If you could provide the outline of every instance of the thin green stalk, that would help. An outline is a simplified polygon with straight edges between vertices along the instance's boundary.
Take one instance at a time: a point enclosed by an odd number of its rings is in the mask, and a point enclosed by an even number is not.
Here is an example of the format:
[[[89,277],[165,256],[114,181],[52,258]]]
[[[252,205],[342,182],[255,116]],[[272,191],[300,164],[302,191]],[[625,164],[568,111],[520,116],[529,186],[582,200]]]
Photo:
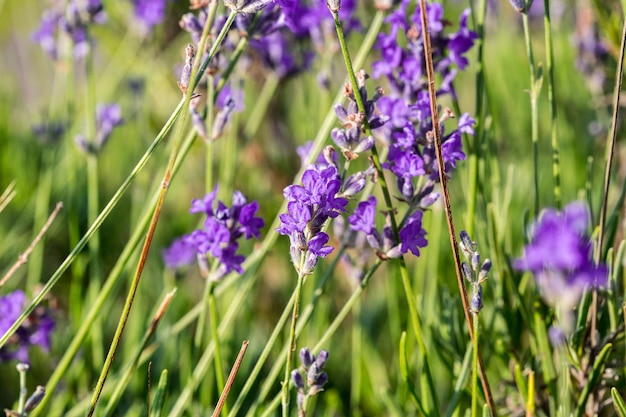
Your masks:
[[[474,2],[470,2],[471,12],[476,32],[478,36],[476,40],[477,55],[476,60],[476,93],[475,110],[477,123],[473,140],[473,144],[469,147],[470,155],[468,155],[468,161],[469,183],[466,223],[466,229],[471,237],[474,235],[474,231],[479,179],[479,162],[481,158],[482,148],[482,143],[485,133],[485,118],[486,114],[485,95],[485,78],[484,45],[485,38],[484,29],[484,23],[486,12],[486,0],[479,0],[477,5],[478,13],[474,11]]]
[[[353,310],[354,323],[352,327],[352,349],[350,357],[352,366],[351,373],[350,396],[350,404],[351,416],[360,415],[361,394],[362,376],[362,363],[363,358],[362,345],[363,340],[361,322],[361,302],[359,298],[355,304],[354,311]]]
[[[90,256],[88,289],[85,298],[88,306],[96,299],[100,289],[101,282],[100,251],[100,239],[98,231],[96,231],[89,243],[89,252]],[[90,154],[87,157],[87,175],[88,221],[92,224],[97,217],[99,208],[99,200],[98,195],[99,191],[98,178],[98,156]],[[98,365],[102,364],[104,356],[102,347],[103,343],[102,325],[99,324],[100,321],[97,317],[91,332],[91,348],[93,356],[93,363]]]
[[[479,412],[478,401],[478,387],[479,375],[478,352],[479,327],[478,320],[478,315],[476,312],[472,312],[473,322],[473,330],[474,336],[472,340],[473,351],[472,366],[473,371],[472,376],[472,389],[471,412],[471,417],[477,417]]]
[[[53,173],[53,160],[56,152],[51,149],[46,149],[43,154],[42,169],[40,174],[37,189],[33,227],[34,232],[33,237],[37,235],[47,221],[49,207]],[[40,281],[43,269],[43,257],[45,246],[45,240],[42,240],[32,251],[28,265],[26,284],[27,289],[35,288]]]
[[[550,107],[551,131],[552,161],[552,169],[554,181],[554,196],[556,209],[560,210],[562,205],[561,198],[560,160],[560,154],[559,145],[557,109],[555,91],[554,68],[554,59],[550,13],[550,0],[544,0],[544,24],[546,52],[546,63],[548,79],[548,99]]]
[[[449,236],[454,262],[456,275],[464,313],[469,330],[470,338],[474,337],[472,318],[470,312],[468,298],[462,271],[458,244],[457,244],[449,192],[448,183],[445,167],[442,148],[442,142],[437,105],[433,61],[428,23],[426,13],[420,13],[422,28],[422,36],[424,44],[424,51],[429,95],[436,156],[439,172],[439,176],[442,193],[442,197],[445,210]],[[477,350],[481,381],[486,401],[493,417],[497,415],[496,407],[491,392],[481,354]],[[420,7],[423,11],[427,10],[425,0],[420,0]],[[406,270],[402,270],[406,275]]]
[[[113,358],[121,340],[122,334],[127,321],[140,280],[151,243],[160,215],[161,210],[170,182],[175,161],[180,147],[188,114],[186,110],[179,119],[177,125],[177,130],[174,136],[170,157],[166,168],[158,201],[152,217],[138,264],[129,289],[127,299],[101,373],[92,397],[92,403],[91,408],[87,415],[92,416],[112,364]],[[194,81],[187,90],[181,106],[187,110],[192,95],[204,71],[228,32],[237,14],[232,11],[211,49],[210,53],[199,68],[201,54],[197,54],[190,78]]]
[[[210,323],[212,339],[214,341],[215,349],[215,366],[216,380],[219,392],[223,392],[225,385],[224,373],[218,329],[218,315],[216,305],[216,299],[214,291],[216,286],[211,284],[209,294],[210,316]],[[225,417],[228,413],[228,408],[225,401],[222,408],[222,412]]]
[[[243,131],[244,133],[244,137],[249,139],[256,133],[265,117],[268,107],[280,83],[280,79],[277,74],[271,72],[263,85],[261,92],[256,100],[251,113],[248,118]]]
[[[537,69],[535,65],[530,30],[529,19],[527,13],[522,13],[525,41],[529,65],[530,85],[529,89],[531,110],[531,135],[533,166],[533,180],[534,196],[533,217],[537,216],[539,212],[539,172],[538,149],[538,108],[537,103],[539,91],[538,88],[536,74]]]
[[[18,412],[21,417],[23,414],[28,392],[27,387],[27,380],[26,375],[29,368],[29,364],[18,363],[17,368],[19,374],[20,384],[20,391],[18,403]]]
[[[295,299],[292,314],[292,319],[290,328],[287,357],[285,368],[285,376],[282,385],[282,413],[283,417],[289,417],[289,409],[290,397],[289,393],[290,379],[290,374],[292,369],[293,353],[296,348],[296,326],[298,318],[302,296],[302,288],[305,277],[304,273],[298,273],[298,275],[295,292]],[[304,256],[302,258],[300,269],[304,268]]]
[[[400,258],[399,263],[402,280],[409,307],[411,321],[413,330],[417,339],[424,364],[424,372],[426,376],[427,382],[423,384],[421,388],[429,392],[424,392],[424,407],[428,413],[432,411],[436,413],[438,401],[425,347],[422,339],[421,328],[419,322],[419,318],[415,304],[415,297],[411,287],[410,280],[404,259]],[[359,112],[364,115],[366,114],[364,103],[359,91],[355,73],[353,68],[342,27],[337,10],[331,10],[338,38],[353,91]],[[371,150],[372,154],[372,160],[378,174],[378,182],[381,188],[386,205],[386,209],[389,215],[391,226],[397,240],[398,238],[398,226],[395,217],[390,193],[384,175],[376,146],[373,146]],[[371,136],[371,131],[366,117],[364,117],[363,126],[364,133]]]

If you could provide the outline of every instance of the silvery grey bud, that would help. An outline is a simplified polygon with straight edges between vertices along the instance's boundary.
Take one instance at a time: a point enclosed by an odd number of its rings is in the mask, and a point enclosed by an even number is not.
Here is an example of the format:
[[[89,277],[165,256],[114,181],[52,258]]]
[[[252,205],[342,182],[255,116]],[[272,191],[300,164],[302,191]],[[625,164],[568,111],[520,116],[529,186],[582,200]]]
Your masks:
[[[318,354],[315,360],[315,362],[321,370],[322,367],[323,368],[328,359],[329,355],[328,351],[324,350],[321,350]]]
[[[482,286],[478,285],[476,291],[472,297],[470,304],[470,309],[472,312],[477,314],[482,308],[483,307],[482,298]]]
[[[532,4],[532,0],[509,0],[510,3],[517,12],[525,14],[531,6]]]
[[[460,232],[460,240],[459,244],[461,249],[466,259],[470,260],[472,255],[475,251],[475,244],[471,239],[468,233],[464,230]]]
[[[341,0],[327,0],[326,2],[329,9],[332,13],[336,13],[340,10],[341,6]]]
[[[291,378],[293,382],[295,387],[299,389],[303,389],[305,385],[304,380],[300,371],[296,369],[297,370],[292,370],[291,374]]]
[[[487,276],[491,269],[492,265],[492,263],[490,259],[486,259],[483,263],[480,269],[478,276],[478,282],[480,283],[486,280]]]
[[[471,257],[471,260],[472,270],[476,271],[477,270],[478,270],[480,263],[480,255],[478,252],[474,252]]]
[[[309,348],[305,347],[300,350],[299,354],[300,360],[302,365],[307,369],[312,365],[315,360],[315,356],[310,352]]]
[[[315,382],[319,373],[320,373],[320,370],[317,364],[315,362],[310,365],[310,366],[307,372],[307,385],[310,386],[314,385]]]
[[[466,262],[462,262],[461,266],[462,268],[463,275],[467,281],[472,282],[473,282],[473,272],[471,266]]]
[[[178,81],[178,85],[182,92],[186,94],[189,84],[191,76],[192,68],[193,63],[195,55],[195,49],[192,44],[188,44],[185,50],[186,57],[185,60],[185,64],[181,73],[180,81]]]
[[[36,388],[34,393],[29,397],[24,406],[24,411],[27,412],[32,411],[41,402],[45,395],[45,387],[39,385]]]

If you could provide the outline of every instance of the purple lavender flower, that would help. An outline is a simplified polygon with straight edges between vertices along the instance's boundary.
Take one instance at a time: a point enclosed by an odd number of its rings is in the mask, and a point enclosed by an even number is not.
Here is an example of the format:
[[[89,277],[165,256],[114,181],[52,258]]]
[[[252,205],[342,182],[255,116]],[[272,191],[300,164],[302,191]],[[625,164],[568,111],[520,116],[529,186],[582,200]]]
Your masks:
[[[341,186],[341,180],[335,166],[329,166],[325,168],[312,166],[304,172],[301,185],[292,185],[285,188],[283,193],[288,203],[288,212],[280,215],[281,225],[276,229],[279,234],[290,236],[292,260],[297,271],[303,274],[310,274],[313,270],[319,257],[324,257],[332,252],[332,247],[325,246],[329,239],[328,235],[320,231],[328,219],[337,217],[339,213],[344,211],[348,202],[345,198],[337,196]]]
[[[167,0],[134,0],[135,15],[141,26],[144,33],[147,34],[152,30],[152,28],[160,23],[164,20],[167,3]]]
[[[162,254],[165,264],[168,268],[175,269],[191,264],[196,258],[196,248],[183,237],[175,240],[168,248],[164,250]]]
[[[592,258],[592,243],[587,233],[589,225],[589,214],[586,205],[581,202],[572,202],[560,213],[552,209],[544,210],[536,223],[532,226],[530,243],[524,248],[524,255],[515,261],[514,266],[520,270],[532,272],[535,277],[539,291],[546,302],[561,312],[562,328],[567,333],[571,333],[573,324],[572,311],[586,289],[606,285],[608,270],[604,264],[596,265]]]
[[[351,229],[357,231],[361,231],[367,235],[372,234],[375,229],[376,206],[377,202],[375,196],[370,196],[367,201],[360,202],[353,214],[349,217],[349,221]]]
[[[31,345],[38,345],[47,352],[50,348],[51,334],[55,325],[48,311],[42,307],[38,307],[18,329],[5,345],[0,350],[0,362],[4,362],[13,360],[17,360],[23,363],[28,363],[28,350]],[[26,298],[24,292],[17,290],[0,298],[0,334],[4,335],[21,314]]]
[[[419,248],[427,247],[426,232],[422,227],[422,220],[423,212],[418,210],[413,213],[407,220],[404,226],[399,233],[399,237],[401,244],[401,251],[403,254],[411,251],[416,256],[420,256]]]
[[[52,9],[48,9],[43,12],[41,20],[40,27],[32,35],[32,40],[40,45],[43,50],[51,59],[56,60],[58,56],[56,35],[62,14]]]
[[[190,213],[203,213],[206,217],[203,227],[175,240],[170,247],[163,251],[163,256],[166,266],[175,268],[192,263],[196,257],[208,255],[218,262],[211,278],[218,279],[233,271],[244,273],[241,265],[246,258],[237,252],[239,247],[238,242],[242,236],[247,240],[260,237],[260,230],[264,225],[264,220],[256,216],[259,206],[256,201],[248,203],[246,197],[239,191],[234,192],[231,207],[227,206],[221,201],[216,202],[217,186],[202,199],[193,199],[191,206]]]

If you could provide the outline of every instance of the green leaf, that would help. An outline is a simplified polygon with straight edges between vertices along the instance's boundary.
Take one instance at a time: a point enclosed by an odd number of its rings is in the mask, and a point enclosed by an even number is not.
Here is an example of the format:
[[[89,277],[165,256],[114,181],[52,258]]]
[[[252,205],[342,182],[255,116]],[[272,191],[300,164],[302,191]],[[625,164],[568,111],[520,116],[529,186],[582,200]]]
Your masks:
[[[626,417],[626,406],[624,402],[624,401],[618,391],[615,387],[611,387],[611,395],[613,399],[613,404],[620,417]]]
[[[150,417],[160,417],[163,412],[167,391],[168,376],[168,372],[166,369],[162,371],[154,398],[150,414]]]

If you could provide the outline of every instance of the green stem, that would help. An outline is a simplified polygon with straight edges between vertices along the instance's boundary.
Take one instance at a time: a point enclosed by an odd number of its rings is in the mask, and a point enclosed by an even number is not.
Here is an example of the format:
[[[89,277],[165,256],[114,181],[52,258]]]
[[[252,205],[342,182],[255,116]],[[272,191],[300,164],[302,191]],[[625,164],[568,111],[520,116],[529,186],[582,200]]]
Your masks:
[[[247,121],[243,131],[244,133],[244,137],[248,139],[252,137],[258,130],[265,117],[268,107],[277,89],[280,82],[280,78],[275,73],[271,72],[263,85],[261,92],[256,100],[251,113],[247,119]]]
[[[468,206],[466,220],[466,229],[471,237],[474,235],[474,230],[479,180],[479,161],[481,157],[482,149],[482,143],[485,133],[485,114],[486,110],[485,99],[485,74],[484,51],[484,22],[486,11],[486,0],[480,0],[478,3],[478,13],[475,13],[474,6],[474,2],[470,2],[471,12],[478,37],[476,41],[477,53],[476,63],[477,67],[476,72],[476,93],[475,110],[477,123],[473,140],[473,144],[469,147],[470,155],[468,155],[469,187]]]
[[[479,333],[478,318],[478,314],[472,311],[473,322],[473,326],[474,336],[472,340],[473,352],[472,367],[473,371],[472,376],[472,389],[471,412],[471,417],[477,417],[479,412],[478,401],[478,386],[479,376],[478,353],[478,337]]]
[[[362,340],[361,313],[361,302],[359,298],[355,304],[353,314],[354,320],[354,324],[352,327],[352,350],[350,358],[352,365],[350,395],[350,403],[351,415],[356,415],[360,414],[361,394],[362,366]]]
[[[552,35],[550,13],[550,0],[544,0],[544,18],[546,54],[546,61],[548,80],[548,99],[550,107],[551,131],[552,161],[552,169],[554,181],[554,196],[556,209],[561,210],[561,190],[560,167],[560,159],[557,110],[555,91],[554,68],[553,62],[554,58],[552,39]]]
[[[292,314],[292,318],[289,337],[287,357],[285,368],[285,375],[282,387],[282,413],[283,417],[289,417],[289,409],[290,397],[289,393],[290,379],[290,374],[292,369],[293,353],[296,348],[296,326],[299,314],[300,305],[302,297],[302,288],[305,276],[300,272],[298,275],[295,293],[295,299]]]
[[[533,164],[533,180],[534,196],[533,217],[537,216],[539,212],[539,172],[538,149],[538,110],[537,101],[538,89],[536,77],[536,68],[535,64],[530,31],[529,19],[527,13],[522,14],[526,48],[529,64],[530,85],[529,89],[531,109],[531,136]]]
[[[40,232],[47,219],[49,207],[53,173],[53,162],[55,151],[50,148],[44,151],[42,163],[42,167],[38,182],[35,207],[35,213],[33,225],[33,238]],[[41,278],[43,269],[43,258],[45,246],[45,239],[42,239],[40,243],[35,246],[31,254],[27,272],[26,287],[29,290],[36,287]]]
[[[214,282],[210,286],[209,294],[210,314],[210,321],[212,338],[214,342],[215,350],[215,365],[216,379],[219,392],[223,392],[225,385],[224,372],[222,359],[218,329],[218,316],[216,304],[216,299],[214,291],[215,287]],[[228,407],[225,401],[221,411],[225,417],[228,413]]]

